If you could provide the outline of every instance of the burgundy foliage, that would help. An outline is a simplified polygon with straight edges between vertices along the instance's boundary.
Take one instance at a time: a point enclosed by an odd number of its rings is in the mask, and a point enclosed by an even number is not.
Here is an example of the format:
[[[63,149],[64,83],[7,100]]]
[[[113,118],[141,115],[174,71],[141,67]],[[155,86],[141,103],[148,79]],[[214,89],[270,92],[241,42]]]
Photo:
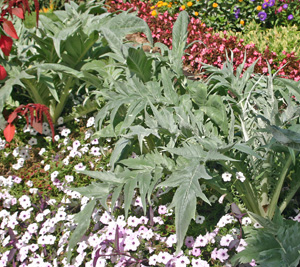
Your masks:
[[[43,130],[43,115],[45,115],[49,123],[52,133],[52,139],[54,143],[54,126],[51,117],[49,113],[49,109],[47,106],[40,104],[35,104],[31,103],[26,105],[21,105],[17,108],[9,115],[8,120],[7,119],[8,124],[4,130],[3,132],[7,142],[11,142],[14,136],[15,132],[15,127],[13,123],[18,117],[19,113],[24,116],[25,116],[27,122],[27,126],[30,124],[36,131],[42,134]]]

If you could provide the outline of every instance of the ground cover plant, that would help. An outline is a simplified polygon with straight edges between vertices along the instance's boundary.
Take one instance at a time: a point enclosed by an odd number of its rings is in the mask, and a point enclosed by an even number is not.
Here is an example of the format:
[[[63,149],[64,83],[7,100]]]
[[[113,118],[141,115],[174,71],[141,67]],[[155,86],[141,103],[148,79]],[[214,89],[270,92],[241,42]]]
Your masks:
[[[187,79],[183,70],[189,30],[189,14],[184,10],[177,16],[173,27],[171,48],[162,43],[153,43],[150,30],[143,20],[127,12],[107,13],[101,3],[87,3],[79,5],[72,2],[65,5],[65,10],[53,12],[56,17],[41,17],[40,35],[35,35],[35,31],[15,24],[33,39],[21,38],[17,51],[24,49],[29,53],[29,59],[16,51],[9,59],[12,65],[22,69],[21,81],[46,82],[44,98],[60,107],[60,116],[53,120],[56,129],[51,131],[51,121],[42,123],[40,111],[46,111],[46,117],[53,116],[43,103],[30,103],[15,109],[22,100],[16,92],[27,93],[23,82],[10,87],[12,93],[4,101],[4,116],[8,121],[8,130],[1,132],[1,212],[1,263],[6,266],[233,266],[238,263],[248,263],[252,266],[298,266],[300,253],[289,245],[297,246],[299,222],[299,182],[297,178],[299,162],[299,82],[278,77],[279,72],[266,63],[267,75],[255,72],[259,58],[250,64],[247,55],[243,55],[240,65],[234,61],[234,52],[226,51],[222,69],[202,63],[207,78],[199,81]],[[143,47],[125,38],[127,34],[142,31],[148,39],[148,51],[159,49],[160,53],[147,53]],[[75,40],[89,51],[82,54],[82,61],[77,62],[76,52],[67,43]],[[88,102],[94,109],[80,113],[80,109],[70,110],[70,106],[84,105]],[[50,25],[59,31],[64,27],[66,35],[60,36],[50,30]],[[38,53],[45,44],[49,49],[49,57]],[[63,96],[56,99],[55,92],[62,83]],[[65,79],[74,81],[71,87],[64,83]],[[90,25],[94,21],[100,22],[96,29]],[[82,39],[95,45],[85,46]],[[16,118],[14,137],[12,123]],[[2,89],[7,87],[8,76]],[[18,112],[26,117],[17,117]]]

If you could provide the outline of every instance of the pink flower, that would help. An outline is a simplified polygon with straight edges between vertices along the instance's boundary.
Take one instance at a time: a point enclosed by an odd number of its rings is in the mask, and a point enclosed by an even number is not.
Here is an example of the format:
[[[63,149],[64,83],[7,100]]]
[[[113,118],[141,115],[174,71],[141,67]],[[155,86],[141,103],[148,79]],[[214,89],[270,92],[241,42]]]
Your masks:
[[[222,249],[222,248],[218,250],[217,253],[217,258],[222,262],[226,261],[225,260],[229,258],[228,252],[227,254],[228,249]]]
[[[195,242],[193,237],[191,236],[187,236],[185,240],[185,244],[188,248],[192,248]]]
[[[129,216],[127,222],[128,226],[135,227],[140,224],[140,221],[137,217],[133,216]]]
[[[201,255],[201,249],[199,248],[193,247],[192,252],[191,252],[193,256],[197,257]]]
[[[158,209],[158,213],[161,215],[168,213],[167,212],[167,207],[164,205],[160,205]]]
[[[196,239],[195,244],[194,242],[194,247],[205,247],[208,243],[208,242],[207,238],[201,235],[199,235]]]

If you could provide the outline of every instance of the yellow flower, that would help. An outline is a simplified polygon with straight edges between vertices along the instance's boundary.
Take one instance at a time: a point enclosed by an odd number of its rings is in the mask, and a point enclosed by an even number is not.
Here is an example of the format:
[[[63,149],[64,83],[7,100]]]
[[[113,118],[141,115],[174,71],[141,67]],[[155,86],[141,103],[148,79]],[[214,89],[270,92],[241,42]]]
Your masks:
[[[157,15],[157,11],[155,10],[154,9],[151,13],[152,16],[156,16]]]
[[[163,1],[159,1],[156,3],[162,5],[163,3]]]
[[[240,20],[240,24],[244,26],[245,23],[244,20]]]
[[[187,4],[188,7],[191,7],[193,4],[190,0]]]
[[[162,7],[162,4],[158,3],[157,6],[158,8]]]
[[[181,10],[185,10],[186,9],[185,5],[182,5],[181,8]]]
[[[40,9],[39,11],[40,13],[44,13],[53,12],[54,8],[53,2],[51,0],[50,3],[49,8],[42,7],[41,11]]]
[[[257,6],[256,10],[257,9],[259,12],[262,8],[262,6]]]
[[[195,12],[194,15],[197,16],[200,14],[197,12]]]
[[[218,6],[218,4],[217,3],[213,3],[212,7],[213,5],[213,8],[217,8]]]
[[[167,6],[168,4],[169,3],[165,2],[164,1],[163,6]]]
[[[151,8],[151,10],[155,8],[155,6],[151,6],[150,10]]]

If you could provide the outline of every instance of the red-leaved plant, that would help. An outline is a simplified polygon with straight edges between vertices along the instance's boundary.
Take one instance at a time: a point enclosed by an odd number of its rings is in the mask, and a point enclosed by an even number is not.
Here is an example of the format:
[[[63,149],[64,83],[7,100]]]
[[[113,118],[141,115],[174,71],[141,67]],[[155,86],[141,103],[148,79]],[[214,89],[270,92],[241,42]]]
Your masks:
[[[1,35],[0,40],[0,47],[2,51],[5,56],[9,56],[12,46],[13,42],[12,38],[17,39],[19,38],[13,24],[9,19],[9,17],[13,18],[13,14],[14,15],[22,19],[24,19],[26,12],[31,13],[29,2],[28,0],[4,0],[3,5],[0,9],[0,24],[3,30],[8,36]],[[38,0],[34,0],[36,15],[36,21],[38,25],[39,11],[39,4]],[[6,71],[2,65],[0,65],[0,80],[5,79],[7,75]]]
[[[36,131],[42,134],[43,130],[43,115],[45,115],[49,123],[52,133],[52,139],[54,143],[54,127],[51,116],[50,117],[49,109],[48,107],[42,104],[37,104],[31,103],[26,105],[21,105],[17,108],[9,115],[8,120],[7,119],[8,124],[4,130],[4,136],[7,142],[11,142],[14,136],[15,132],[15,127],[14,123],[15,119],[17,119],[19,113],[24,116],[25,116],[27,122],[27,126],[30,124]]]

